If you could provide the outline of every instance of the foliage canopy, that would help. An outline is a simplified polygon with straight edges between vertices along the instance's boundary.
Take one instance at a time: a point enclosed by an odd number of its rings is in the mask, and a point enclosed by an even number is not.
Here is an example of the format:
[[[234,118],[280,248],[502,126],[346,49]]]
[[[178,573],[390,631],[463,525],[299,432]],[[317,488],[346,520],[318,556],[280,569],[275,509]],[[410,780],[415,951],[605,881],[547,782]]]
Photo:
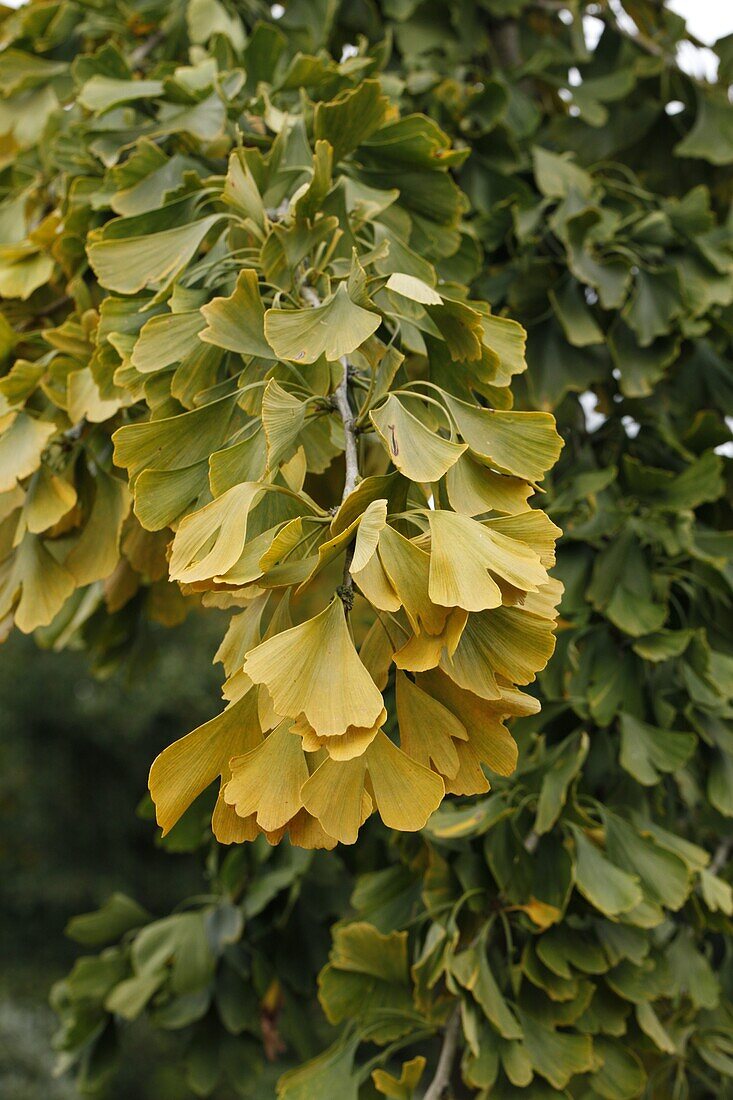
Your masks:
[[[62,1064],[93,1089],[113,1064],[115,1029],[146,1012],[153,1025],[183,1032],[191,1088],[267,1098],[437,1095],[445,1061],[453,1095],[595,1098],[727,1095],[733,1073],[728,864],[733,770],[730,522],[724,457],[733,395],[728,361],[733,330],[732,115],[725,88],[733,69],[731,42],[719,43],[720,85],[704,85],[678,70],[674,53],[685,24],[654,0],[614,7],[507,0],[288,2],[284,12],[211,0],[138,7],[35,3],[5,19],[0,68],[4,137],[0,251],[2,614],[48,645],[86,644],[102,670],[126,658],[144,618],[172,624],[194,606],[234,610],[220,648],[226,709],[157,757],[149,781],[159,823],[173,840],[206,851],[211,894],[160,920],[120,894],[69,929],[90,955],[55,990]],[[603,34],[592,49],[586,41],[588,8]],[[324,1020],[311,1013],[316,973]],[[585,416],[595,394],[597,427]]]

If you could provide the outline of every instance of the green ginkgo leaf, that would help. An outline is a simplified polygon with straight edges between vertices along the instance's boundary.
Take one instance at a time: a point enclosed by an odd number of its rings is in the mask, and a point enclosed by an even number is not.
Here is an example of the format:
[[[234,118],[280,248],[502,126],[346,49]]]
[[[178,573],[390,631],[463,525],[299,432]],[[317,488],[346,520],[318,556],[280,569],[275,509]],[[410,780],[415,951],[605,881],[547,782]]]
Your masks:
[[[620,869],[605,856],[580,828],[572,827],[576,853],[575,874],[577,888],[592,905],[608,916],[615,917],[631,910],[641,903],[643,897],[638,877]]]
[[[221,221],[221,215],[214,214],[190,223],[137,237],[105,237],[88,245],[89,260],[101,285],[124,294],[133,294],[148,286],[161,284],[170,279],[190,261],[211,229]]]
[[[131,362],[142,374],[160,370],[184,359],[196,345],[199,332],[204,328],[204,322],[200,312],[196,310],[180,313],[164,314],[151,318],[143,327],[132,353]]]
[[[275,357],[272,349],[266,339],[264,330],[265,312],[260,294],[256,271],[245,267],[239,272],[234,292],[228,297],[216,298],[200,309],[206,324],[199,335],[201,340],[244,355],[252,355],[270,359]]]
[[[84,84],[79,93],[78,100],[81,105],[94,112],[100,114],[120,105],[140,99],[150,99],[161,95],[164,82],[156,80],[126,80],[100,75],[92,77]]]
[[[227,396],[188,412],[158,420],[126,425],[118,429],[113,436],[115,464],[126,469],[132,481],[145,469],[180,470],[204,460],[221,446],[227,436],[234,409],[235,397]]]
[[[333,148],[333,158],[336,163],[352,151],[379,129],[390,113],[390,100],[382,93],[378,80],[365,80],[358,87],[345,91],[330,102],[318,102],[314,115],[314,131],[316,139],[326,140]]]
[[[336,361],[356,350],[376,331],[380,324],[379,315],[356,304],[349,296],[346,283],[342,281],[335,292],[318,307],[292,310],[270,309],[265,312],[264,327],[266,339],[278,358],[304,364],[311,364],[324,355],[328,361]]]

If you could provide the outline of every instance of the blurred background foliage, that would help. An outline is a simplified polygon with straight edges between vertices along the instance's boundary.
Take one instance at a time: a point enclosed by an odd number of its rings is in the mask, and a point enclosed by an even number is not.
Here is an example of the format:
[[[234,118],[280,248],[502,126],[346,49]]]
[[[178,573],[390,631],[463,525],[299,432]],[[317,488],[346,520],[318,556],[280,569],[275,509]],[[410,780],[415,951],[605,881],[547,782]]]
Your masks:
[[[60,933],[72,915],[98,907],[112,892],[124,888],[152,912],[167,913],[181,898],[201,890],[200,856],[164,850],[154,844],[144,801],[134,813],[145,789],[151,757],[188,727],[210,718],[218,708],[218,675],[210,660],[221,624],[209,614],[193,617],[175,631],[153,631],[139,639],[130,663],[99,680],[84,653],[40,651],[32,640],[15,634],[4,647],[0,668],[0,878],[0,941],[3,945],[3,966],[0,975],[0,1095],[5,1100],[62,1100],[78,1095],[73,1084],[53,1081],[50,1039],[55,1023],[47,1001],[49,987],[70,968],[79,949]],[[116,1100],[174,1100],[192,1095],[183,1082],[171,1044],[142,1025],[126,1035],[129,1056],[108,1095]],[[155,677],[157,691],[149,691],[149,676]]]

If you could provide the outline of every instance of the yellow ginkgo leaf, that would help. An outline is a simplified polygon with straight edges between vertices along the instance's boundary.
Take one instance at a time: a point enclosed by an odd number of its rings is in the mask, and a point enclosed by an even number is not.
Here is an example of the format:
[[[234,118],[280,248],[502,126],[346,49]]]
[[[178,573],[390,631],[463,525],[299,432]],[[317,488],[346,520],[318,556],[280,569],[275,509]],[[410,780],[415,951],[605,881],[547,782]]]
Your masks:
[[[484,793],[491,789],[491,785],[482,766],[482,760],[473,743],[473,738],[464,742],[455,742],[456,753],[458,760],[458,768],[453,776],[445,778],[446,794],[451,794],[459,796],[470,796]]]
[[[394,649],[392,642],[380,619],[377,618],[368,631],[360,647],[359,654],[361,659],[378,688],[383,692],[387,685]]]
[[[373,799],[380,816],[387,827],[402,831],[416,831],[422,828],[443,799],[445,789],[442,778],[430,769],[414,760],[392,742],[381,730],[364,755],[368,770]]]
[[[17,483],[13,488],[5,492],[0,493],[0,524],[2,524],[10,515],[23,507],[26,497],[26,491]],[[0,550],[0,557],[4,557],[2,550]]]
[[[364,477],[341,503],[331,522],[331,534],[336,535],[352,524],[359,516],[363,515],[370,504],[380,499],[386,501],[388,512],[404,510],[409,484],[396,470],[389,474]]]
[[[495,700],[501,698],[501,692],[491,659],[488,637],[488,611],[469,614],[458,644],[452,654],[443,654],[440,661],[440,668],[457,684],[486,700]]]
[[[501,590],[488,571],[494,557],[492,545],[481,525],[469,517],[446,511],[430,511],[431,545],[429,575],[429,595],[435,603],[449,607],[460,607],[468,611],[478,611],[499,606],[502,601]]]
[[[468,742],[481,761],[498,774],[509,775],[515,770],[518,755],[516,742],[502,721],[502,711],[470,692],[463,690],[437,669],[418,677],[418,682],[432,697],[440,702],[457,717],[468,733]]]
[[[23,517],[26,529],[35,534],[39,534],[53,526],[75,506],[77,499],[77,491],[70,482],[54,474],[46,465],[42,465],[31,480],[25,500]]]
[[[85,418],[92,423],[101,423],[113,417],[125,403],[121,399],[113,398],[108,400],[103,398],[90,368],[88,367],[81,370],[71,372],[67,377],[67,412],[71,420],[76,424]]]
[[[384,442],[392,461],[399,471],[411,480],[420,483],[439,481],[467,449],[466,445],[449,441],[430,429],[404,407],[401,401],[394,394],[390,394],[384,404],[369,414],[374,426]]]
[[[356,517],[347,527],[342,529],[331,538],[319,545],[317,559],[298,591],[305,587],[324,567],[344,552],[349,544],[354,542],[354,548],[350,571],[355,573],[365,568],[376,551],[380,533],[387,523],[387,500],[375,500],[370,503],[362,514]]]
[[[552,521],[546,513],[538,509],[530,509],[514,515],[486,521],[486,527],[528,545],[539,557],[542,565],[548,570],[555,565],[555,545],[562,532]]]
[[[212,815],[211,824],[213,835],[219,843],[225,845],[238,844],[254,840],[262,831],[257,824],[256,815],[252,814],[245,818],[239,817],[233,806],[229,806],[224,800],[223,794],[224,786],[229,779],[231,774],[228,768],[222,779],[222,783]]]
[[[310,620],[267,639],[247,655],[243,671],[256,683],[265,684],[278,714],[294,719],[302,714],[319,736],[337,736],[345,733],[349,727],[373,728],[383,708],[382,697],[358,656],[346,622],[343,605],[340,599],[334,598],[325,610]]]
[[[349,844],[355,841],[360,827],[375,805],[386,826],[402,831],[416,831],[423,827],[430,815],[439,805],[444,793],[444,783],[440,776],[411,758],[379,731],[375,739],[363,755],[342,763],[327,758],[317,769],[302,789],[304,805],[319,820],[326,831],[343,843]],[[365,786],[368,774],[371,796]]]
[[[0,622],[10,612],[18,598],[15,614],[15,624],[24,633],[30,633],[39,627],[49,625],[61,609],[76,587],[75,579],[67,569],[57,561],[40,537],[27,533],[16,551],[11,565],[4,577],[0,579]]]
[[[420,672],[436,667],[439,663],[444,652],[448,657],[454,653],[468,618],[468,612],[459,607],[451,610],[446,620],[444,629],[437,635],[420,634],[411,636],[394,654],[394,662],[397,668],[412,672]]]
[[[429,594],[434,602],[444,606],[458,606],[470,611],[480,611],[499,606],[502,602],[501,591],[489,571],[505,579],[511,584],[525,591],[534,590],[547,581],[547,574],[537,554],[527,545],[469,517],[442,510],[429,511],[431,539]]]
[[[261,492],[260,483],[252,482],[237,485],[197,511],[185,517],[180,523],[173,542],[169,571],[171,579],[187,583],[209,579],[226,573],[238,560],[245,544],[249,512]]]
[[[387,525],[381,533],[378,550],[379,558],[392,589],[396,592],[415,633],[439,634],[443,631],[449,612],[448,608],[434,603],[429,594],[430,556],[409,540]]]
[[[338,841],[324,830],[320,822],[302,807],[288,823],[279,829],[265,832],[265,836],[269,844],[278,844],[286,834],[290,841],[291,845],[309,850],[320,849],[331,850],[336,847]]]
[[[281,722],[281,716],[276,713],[274,709],[271,697],[269,693],[264,685],[257,685],[258,712],[258,716],[261,728],[264,730],[270,730],[275,728]]]
[[[441,305],[443,301],[442,297],[436,290],[421,279],[414,276],[400,272],[394,272],[389,277],[385,285],[387,290],[391,290],[413,301],[423,305]]]
[[[454,655],[441,661],[441,667],[458,685],[488,700],[499,698],[501,694],[496,678],[497,673],[514,683],[527,684],[533,681],[537,672],[544,668],[553,652],[555,644],[554,631],[556,625],[553,618],[541,616],[519,607],[502,607],[470,615]],[[552,595],[542,596],[543,606],[553,600]]]
[[[261,618],[269,597],[265,595],[256,598],[240,613],[231,618],[227,632],[213,659],[221,662],[227,677],[222,690],[223,697],[230,701],[241,697],[250,687],[251,681],[242,670],[246,653],[261,641]]]
[[[401,748],[411,757],[427,767],[431,767],[446,778],[455,776],[459,767],[459,760],[453,739],[467,740],[468,736],[465,728],[455,715],[403,673],[398,671],[396,679],[396,702]]]
[[[34,472],[40,464],[41,455],[50,438],[56,430],[54,424],[36,419],[22,412],[17,414],[11,413],[0,419],[0,494],[13,489],[18,481]]]
[[[558,458],[563,442],[556,430],[554,417],[550,413],[484,409],[460,400],[446,393],[445,400],[461,435],[474,454],[490,463],[500,471],[534,482],[539,481]]]
[[[498,362],[496,372],[492,380],[496,386],[508,386],[515,374],[523,373],[527,368],[525,357],[526,340],[527,334],[522,325],[511,319],[494,315],[482,316],[483,343],[496,355]]]
[[[373,802],[364,787],[366,771],[365,754],[349,761],[337,762],[329,758],[323,761],[303,787],[302,796],[304,805],[311,814],[318,819],[325,831],[344,844],[353,844],[357,838],[359,828],[373,811]]]
[[[226,708],[223,712],[166,748],[154,761],[149,776],[150,793],[156,808],[156,819],[165,836],[195,799],[218,777],[228,775],[229,762],[232,757],[255,748],[263,740],[258,718],[256,692],[251,690],[242,699]]]
[[[360,570],[351,569],[351,575],[365,597],[372,606],[383,611],[396,612],[401,608],[402,602],[392,586],[378,554],[374,554]]]
[[[79,586],[109,577],[119,562],[119,541],[124,521],[130,509],[131,495],[126,482],[105,473],[100,468],[95,477],[95,496],[91,512],[81,535],[65,560],[66,568],[71,572]]]
[[[256,813],[257,824],[265,831],[277,830],[287,823],[302,806],[301,790],[309,775],[301,740],[290,731],[292,722],[287,718],[256,748],[240,756],[235,756],[230,762],[232,776],[224,789],[224,801],[233,806],[240,817],[244,818]]]
[[[354,550],[351,566],[352,571],[357,572],[364,569],[376,551],[379,541],[380,534],[387,522],[387,501],[378,499],[370,503],[364,512],[358,524]]]
[[[533,682],[538,671],[545,667],[555,648],[555,623],[553,619],[531,613],[531,604],[529,609],[514,607],[503,607],[493,612],[489,625],[491,658],[496,672],[520,684]]]
[[[527,500],[533,491],[532,485],[522,479],[497,473],[476,461],[469,453],[465,453],[446,474],[446,485],[449,501],[454,510],[468,516],[476,516],[492,511],[513,514],[527,510]]]
[[[521,609],[534,615],[550,620],[553,630],[556,625],[557,609],[564,591],[564,587],[558,579],[550,577],[546,583],[538,588],[536,592],[527,593],[521,604]]]
[[[387,720],[387,711],[383,708],[374,726],[370,728],[364,728],[351,726],[340,736],[327,737],[319,736],[302,715],[291,727],[293,733],[298,733],[302,737],[304,752],[316,752],[323,747],[334,760],[349,760],[361,755],[374,739],[378,731]]]

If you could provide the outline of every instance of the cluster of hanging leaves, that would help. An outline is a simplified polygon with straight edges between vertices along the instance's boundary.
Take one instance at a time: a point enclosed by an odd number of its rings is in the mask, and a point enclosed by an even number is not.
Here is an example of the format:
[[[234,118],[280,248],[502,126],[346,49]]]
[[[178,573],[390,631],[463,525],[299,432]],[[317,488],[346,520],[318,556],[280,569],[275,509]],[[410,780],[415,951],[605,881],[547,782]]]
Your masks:
[[[55,992],[62,1063],[90,1089],[110,1070],[118,1028],[144,1014],[154,1026],[180,1031],[193,1091],[287,1100],[422,1096],[447,1051],[449,1097],[624,1099],[729,1096],[733,1079],[733,961],[730,954],[733,790],[730,464],[719,451],[730,440],[733,279],[731,41],[718,43],[719,83],[707,86],[676,67],[685,24],[655,0],[614,5],[391,0],[287,3],[283,12],[194,0],[145,17],[54,3],[8,19],[5,81],[31,198],[56,211],[5,250],[13,281],[30,276],[28,297],[6,305],[8,362],[23,352],[1,387],[25,380],[9,411],[49,423],[75,503],[28,543],[64,570],[106,475],[135,500],[119,521],[109,573],[64,596],[40,632],[51,645],[82,639],[107,664],[131,644],[140,615],[172,621],[191,603],[237,609],[221,651],[228,708],[158,758],[151,785],[169,845],[206,850],[212,894],[159,921],[120,897],[69,930],[91,949]],[[290,846],[351,840],[371,808],[397,833],[370,819],[354,849],[313,852]],[[537,510],[529,495],[559,453],[549,412],[568,441]],[[357,430],[359,482],[339,506],[348,475],[349,417]],[[561,595],[558,651],[529,694],[520,692],[551,657],[553,604]],[[208,839],[211,806],[220,840],[262,837],[224,850]],[[546,579],[557,524],[564,532],[553,582]],[[71,70],[65,53],[72,27],[83,38]],[[444,791],[480,796],[436,810]],[[45,439],[20,479],[27,495]],[[337,669],[360,669],[340,693]],[[98,554],[112,518],[89,540]],[[223,797],[205,790],[222,775]]]
[[[11,20],[0,65],[9,111],[16,112],[3,210],[6,228],[0,282],[6,301],[10,367],[2,382],[3,575],[0,616],[55,639],[75,637],[101,607],[113,615],[143,596],[153,615],[174,619],[183,599],[236,610],[218,654],[226,672],[223,713],[162,752],[151,770],[150,789],[164,833],[213,780],[222,779],[211,827],[221,843],[284,837],[305,848],[351,843],[372,811],[391,829],[419,830],[447,793],[466,795],[489,789],[481,764],[506,774],[514,768],[517,748],[503,720],[537,708],[521,690],[551,654],[559,583],[548,578],[558,528],[527,501],[562,446],[550,412],[514,412],[508,384],[525,366],[523,328],[469,297],[461,278],[463,196],[448,171],[466,158],[425,115],[400,112],[378,80],[376,59],[341,64],[289,50],[281,32],[260,23],[247,39],[238,19],[220,32],[196,3],[185,10],[189,58],[148,63],[142,80],[131,55],[109,41],[95,50],[81,32],[74,61],[56,61],[51,43],[37,43],[34,7]],[[50,103],[42,148],[21,121],[43,93]]]

